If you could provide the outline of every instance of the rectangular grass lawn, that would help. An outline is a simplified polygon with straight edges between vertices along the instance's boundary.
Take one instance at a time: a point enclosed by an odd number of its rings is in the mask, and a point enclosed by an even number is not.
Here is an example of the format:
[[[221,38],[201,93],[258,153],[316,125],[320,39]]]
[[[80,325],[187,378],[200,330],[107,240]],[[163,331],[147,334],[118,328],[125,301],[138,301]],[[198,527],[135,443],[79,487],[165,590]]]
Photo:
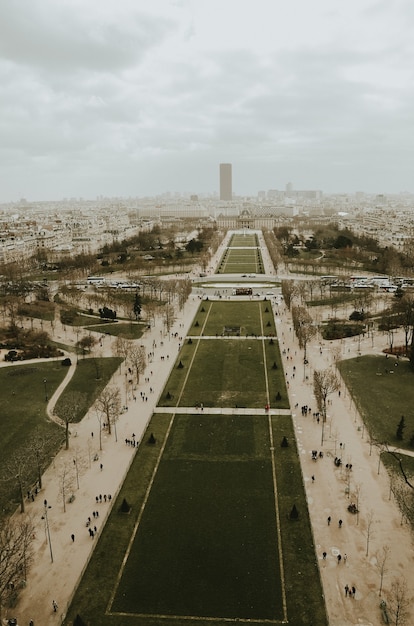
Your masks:
[[[276,404],[274,400],[278,391],[282,394],[282,404],[276,405],[282,408],[288,407],[287,397],[277,342],[270,344],[270,340],[265,341],[265,358],[263,352],[263,344],[262,340],[240,339],[195,339],[192,345],[185,344],[172,370],[164,391],[159,401],[159,406],[193,406],[202,403],[207,407],[246,407],[257,408],[264,407],[268,402],[265,371],[266,366],[268,373],[269,397],[272,406]],[[271,370],[273,362],[279,362],[277,369]]]
[[[232,236],[228,247],[258,247],[258,239],[256,234],[248,233],[243,234],[235,234]]]
[[[234,416],[210,416],[204,415],[176,416],[175,421],[156,475],[143,516],[126,563],[110,612],[156,615],[205,617],[231,619],[283,620],[284,614],[271,460],[269,452],[269,427],[266,417]]]
[[[212,336],[225,334],[226,328],[240,328],[240,336],[251,335],[275,335],[276,331],[272,309],[270,303],[262,300],[254,301],[248,301],[244,302],[236,301],[204,301],[200,306],[192,324],[188,332],[189,335],[197,335]],[[236,335],[236,330],[232,334]]]

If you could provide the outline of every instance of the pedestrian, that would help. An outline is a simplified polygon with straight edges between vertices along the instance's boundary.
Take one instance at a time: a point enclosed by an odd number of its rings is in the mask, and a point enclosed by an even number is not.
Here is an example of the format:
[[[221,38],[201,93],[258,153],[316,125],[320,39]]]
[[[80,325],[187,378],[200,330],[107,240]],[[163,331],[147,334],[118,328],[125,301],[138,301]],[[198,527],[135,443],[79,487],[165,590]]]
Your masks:
[[[345,552],[343,559],[344,560],[344,564],[346,564],[347,559],[347,555]]]
[[[343,527],[342,526],[342,524],[343,522],[341,518],[338,523],[339,528]]]
[[[337,559],[338,565],[339,565],[341,561],[341,557],[342,558],[340,554],[337,555]]]
[[[54,599],[52,602],[53,611],[56,612],[57,612],[58,606],[56,602],[55,601]]]
[[[327,521],[328,527],[330,525],[331,521],[331,516],[328,516]]]
[[[34,626],[34,622],[32,618],[29,622],[29,626]]]
[[[345,594],[346,598],[348,596],[349,588],[348,584],[346,584],[345,587]]]
[[[326,559],[327,554],[325,550],[323,553],[323,560],[327,560]]]
[[[103,469],[103,465],[101,462],[100,467],[101,472]]]
[[[72,534],[71,535],[72,542],[76,541],[75,540],[75,536],[76,535]]]
[[[352,597],[355,598],[356,590],[355,586],[352,586]]]
[[[313,474],[311,478],[312,478],[312,483],[314,483],[315,479],[315,477]]]

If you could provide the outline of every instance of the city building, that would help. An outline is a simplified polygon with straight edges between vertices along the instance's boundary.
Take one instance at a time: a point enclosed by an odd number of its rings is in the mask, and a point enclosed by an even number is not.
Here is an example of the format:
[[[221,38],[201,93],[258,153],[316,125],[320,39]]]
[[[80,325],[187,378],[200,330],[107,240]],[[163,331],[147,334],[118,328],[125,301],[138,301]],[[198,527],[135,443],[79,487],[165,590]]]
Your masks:
[[[220,200],[225,201],[232,201],[232,165],[228,163],[220,163]]]

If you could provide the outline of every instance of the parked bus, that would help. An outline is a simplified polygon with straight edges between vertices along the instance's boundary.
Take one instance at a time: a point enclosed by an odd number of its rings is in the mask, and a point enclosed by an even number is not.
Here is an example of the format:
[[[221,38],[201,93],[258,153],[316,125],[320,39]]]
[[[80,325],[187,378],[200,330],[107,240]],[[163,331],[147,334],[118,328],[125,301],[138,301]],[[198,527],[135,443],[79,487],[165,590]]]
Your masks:
[[[105,279],[103,277],[95,276],[88,276],[87,279],[87,283],[93,285],[101,285],[105,283]]]
[[[253,293],[253,291],[251,287],[238,287],[240,288],[236,288],[233,292],[233,295],[252,295]]]

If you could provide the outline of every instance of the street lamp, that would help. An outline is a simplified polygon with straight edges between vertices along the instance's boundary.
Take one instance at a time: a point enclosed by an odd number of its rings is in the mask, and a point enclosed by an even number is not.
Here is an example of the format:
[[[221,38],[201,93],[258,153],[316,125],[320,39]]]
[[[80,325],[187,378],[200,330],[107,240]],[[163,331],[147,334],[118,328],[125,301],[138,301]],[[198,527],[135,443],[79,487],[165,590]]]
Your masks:
[[[45,526],[48,542],[49,544],[51,561],[52,563],[54,562],[53,557],[52,546],[51,541],[49,524],[48,519],[48,509],[51,509],[52,507],[48,505],[46,498],[44,501],[44,514],[41,518],[45,520]]]
[[[45,379],[47,378],[43,379],[44,387],[45,399],[46,403],[48,400],[47,383],[47,379]]]

